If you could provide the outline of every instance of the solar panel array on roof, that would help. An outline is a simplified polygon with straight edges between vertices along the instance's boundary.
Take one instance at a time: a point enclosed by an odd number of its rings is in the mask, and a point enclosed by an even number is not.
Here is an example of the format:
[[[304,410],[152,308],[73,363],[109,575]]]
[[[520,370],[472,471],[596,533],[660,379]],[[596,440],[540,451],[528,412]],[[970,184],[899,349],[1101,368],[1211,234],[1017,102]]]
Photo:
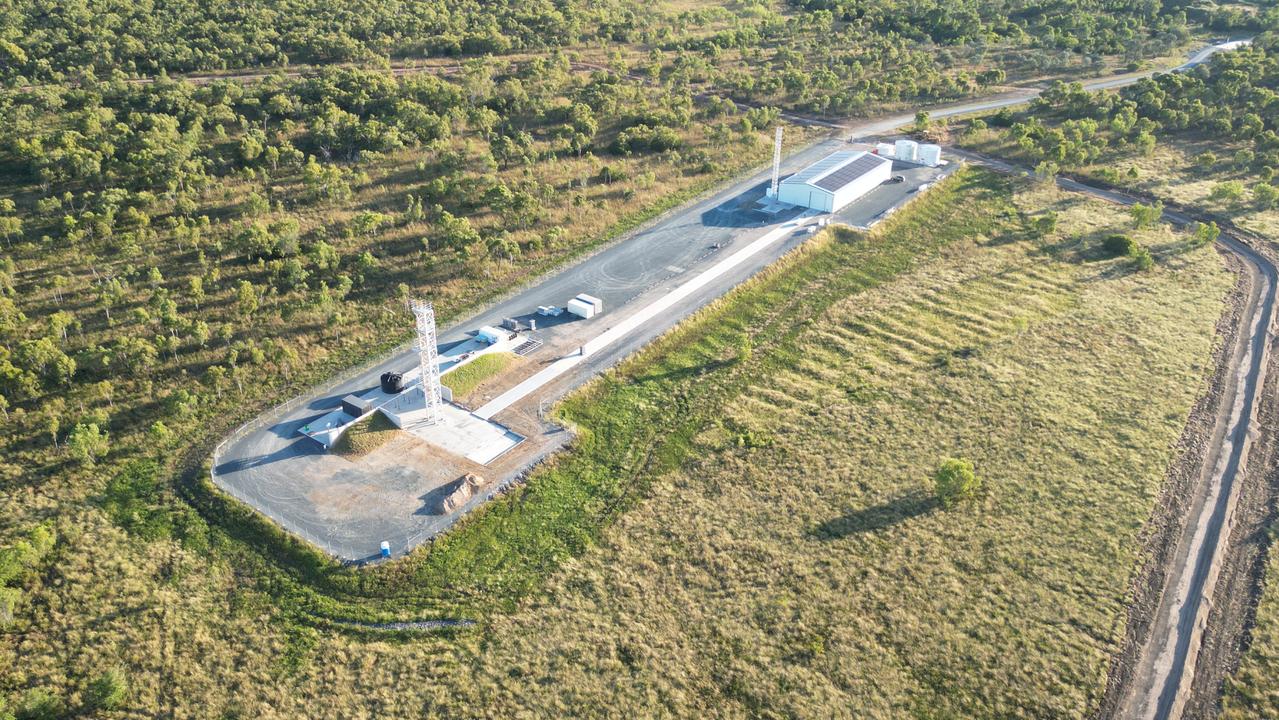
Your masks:
[[[811,183],[816,186],[832,192],[837,191],[862,176],[881,165],[885,161],[880,157],[869,154],[863,154],[854,160]]]
[[[860,155],[860,151],[839,151],[829,155],[796,173],[783,181],[785,183],[810,183],[814,178],[818,178],[838,167],[854,159]]]

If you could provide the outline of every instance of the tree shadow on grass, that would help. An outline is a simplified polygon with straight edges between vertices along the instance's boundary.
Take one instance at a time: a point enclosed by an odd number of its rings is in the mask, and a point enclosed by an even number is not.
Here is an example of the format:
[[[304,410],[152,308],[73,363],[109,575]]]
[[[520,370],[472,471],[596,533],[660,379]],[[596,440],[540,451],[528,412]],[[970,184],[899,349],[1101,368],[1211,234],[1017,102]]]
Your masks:
[[[930,513],[940,507],[936,498],[921,491],[914,491],[884,503],[851,512],[843,516],[826,521],[815,527],[811,532],[812,536],[819,539],[832,540],[869,532],[873,532],[892,527],[904,521]]]
[[[736,364],[739,360],[735,359],[720,359],[663,372],[652,373],[636,377],[634,380],[637,384],[670,380],[680,380],[701,375],[719,370]]]

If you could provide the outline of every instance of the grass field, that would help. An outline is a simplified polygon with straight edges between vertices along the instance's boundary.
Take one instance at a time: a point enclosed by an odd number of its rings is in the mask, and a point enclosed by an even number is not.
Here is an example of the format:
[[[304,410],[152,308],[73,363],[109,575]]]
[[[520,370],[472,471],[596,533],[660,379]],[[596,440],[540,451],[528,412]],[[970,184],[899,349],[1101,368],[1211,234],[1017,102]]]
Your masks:
[[[516,358],[515,354],[508,352],[485,354],[460,367],[445,374],[441,379],[441,383],[452,390],[455,398],[460,399],[469,395],[484,382],[494,377],[508,368]]]
[[[1134,273],[1126,260],[1098,259],[1094,245],[1128,218],[1112,207],[968,170],[869,237],[838,231],[820,237],[567,401],[561,411],[582,433],[575,447],[538,472],[523,490],[491,504],[429,550],[371,573],[350,573],[351,595],[408,587],[470,607],[482,625],[452,638],[374,638],[319,629],[277,602],[289,581],[265,583],[196,555],[145,558],[145,571],[166,580],[140,596],[131,582],[85,588],[76,581],[104,559],[86,548],[60,563],[45,606],[69,629],[62,638],[20,641],[53,650],[23,654],[22,678],[80,697],[58,679],[117,662],[130,668],[137,711],[179,717],[394,717],[521,716],[1076,717],[1087,714],[1101,693],[1107,661],[1122,636],[1126,584],[1136,564],[1137,542],[1188,411],[1201,386],[1229,278],[1212,249],[1175,253],[1176,238],[1164,228],[1135,235],[1160,258],[1151,272]],[[988,489],[977,501],[946,512],[935,509],[924,496],[924,477],[951,454],[972,458]],[[1061,214],[1057,234],[1033,241],[1024,210],[1053,207]]]
[[[1251,231],[1275,244],[1279,242],[1279,209],[1262,209],[1246,197],[1233,200],[1213,196],[1213,191],[1224,183],[1236,182],[1247,188],[1254,188],[1260,179],[1233,160],[1233,153],[1244,148],[1223,145],[1219,138],[1185,133],[1173,142],[1160,142],[1148,157],[1133,152],[1107,157],[1105,162],[1072,170],[1072,175],[1114,183],[1116,175],[1123,177],[1123,186],[1208,214],[1227,219],[1239,227]],[[1265,588],[1257,608],[1254,627],[1249,631],[1248,646],[1236,672],[1226,680],[1223,698],[1223,717],[1234,719],[1279,717],[1279,590],[1279,558],[1272,549],[1268,564]],[[963,134],[963,145],[995,156],[1027,159],[1023,151],[997,128]],[[1210,155],[1219,159],[1201,162],[1196,160]]]
[[[1223,720],[1239,720],[1279,716],[1279,687],[1274,680],[1279,677],[1279,594],[1274,585],[1279,576],[1279,558],[1272,546],[1267,572],[1267,584],[1257,609],[1254,627],[1250,630],[1250,645],[1234,675],[1227,679],[1223,697]]]

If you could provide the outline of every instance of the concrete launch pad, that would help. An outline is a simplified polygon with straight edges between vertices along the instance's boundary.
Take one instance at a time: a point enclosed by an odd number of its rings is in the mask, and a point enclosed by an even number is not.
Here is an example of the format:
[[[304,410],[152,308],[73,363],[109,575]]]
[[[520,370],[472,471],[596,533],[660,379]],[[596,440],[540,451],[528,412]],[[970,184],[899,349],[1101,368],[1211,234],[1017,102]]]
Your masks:
[[[443,404],[443,421],[435,424],[425,423],[426,409],[420,387],[415,387],[404,391],[398,398],[380,409],[395,425],[434,446],[482,465],[487,465],[524,441],[524,437],[495,422],[482,418],[451,403]]]

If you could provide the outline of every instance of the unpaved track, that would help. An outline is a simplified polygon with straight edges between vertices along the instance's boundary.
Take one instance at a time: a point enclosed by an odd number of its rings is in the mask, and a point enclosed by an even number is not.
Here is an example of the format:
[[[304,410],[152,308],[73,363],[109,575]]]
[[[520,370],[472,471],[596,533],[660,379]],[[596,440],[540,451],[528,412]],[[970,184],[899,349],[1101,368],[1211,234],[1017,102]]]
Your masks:
[[[1272,261],[1239,239],[1223,231],[1217,245],[1235,258],[1245,276],[1241,285],[1245,292],[1239,314],[1241,324],[1227,352],[1228,373],[1220,396],[1211,441],[1202,461],[1198,482],[1191,488],[1183,525],[1176,538],[1157,607],[1145,638],[1139,644],[1137,659],[1119,693],[1115,717],[1145,720],[1178,720],[1185,709],[1214,596],[1229,543],[1250,445],[1259,432],[1256,421],[1271,339],[1278,274]],[[1057,183],[1065,189],[1125,205],[1139,202],[1138,198],[1061,177]],[[1013,164],[960,151],[952,152],[1003,172],[1026,173]],[[1196,221],[1187,213],[1171,210],[1164,212],[1164,221],[1183,226]]]
[[[1239,333],[1232,357],[1234,375],[1222,399],[1215,441],[1203,467],[1203,480],[1193,494],[1186,523],[1154,618],[1151,634],[1140,654],[1136,671],[1118,715],[1125,718],[1181,718],[1185,709],[1221,570],[1228,545],[1250,447],[1257,433],[1258,398],[1263,387],[1274,312],[1276,269],[1268,260],[1236,238],[1223,234],[1220,244],[1234,254],[1253,277],[1242,315],[1247,331]],[[1190,220],[1177,213],[1167,213],[1167,220],[1184,223]]]
[[[1273,543],[1268,531],[1276,522],[1275,501],[1279,496],[1279,411],[1279,393],[1263,391],[1259,399],[1258,434],[1249,453],[1249,471],[1244,475],[1233,526],[1208,620],[1209,630],[1205,633],[1183,718],[1214,718],[1221,712],[1224,682],[1237,671],[1241,659],[1247,651],[1266,574],[1266,561]],[[1270,353],[1268,374],[1272,384],[1279,375],[1279,354]],[[1271,241],[1257,237],[1255,247],[1265,247]]]

